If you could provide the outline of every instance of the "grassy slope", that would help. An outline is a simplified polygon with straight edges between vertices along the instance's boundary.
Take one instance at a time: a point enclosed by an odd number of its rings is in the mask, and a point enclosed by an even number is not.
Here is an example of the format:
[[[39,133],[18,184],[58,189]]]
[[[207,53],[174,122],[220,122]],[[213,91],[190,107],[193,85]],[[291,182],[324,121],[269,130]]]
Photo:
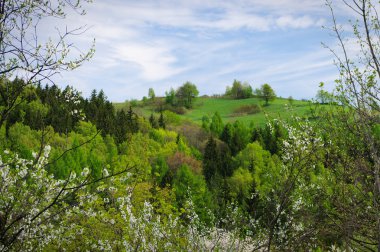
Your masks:
[[[293,106],[293,113],[286,108],[285,104],[288,104],[288,100],[279,98],[271,102],[269,106],[263,106],[262,99],[254,98],[238,100],[226,99],[204,98],[199,98],[195,104],[194,109],[185,114],[184,116],[195,122],[200,123],[204,115],[208,115],[210,119],[217,110],[220,114],[224,122],[231,122],[238,120],[248,124],[252,121],[258,125],[262,125],[266,123],[267,116],[274,118],[286,118],[290,117],[292,113],[301,116],[306,114],[309,110],[309,104],[306,102],[298,101],[294,101]],[[262,109],[260,113],[248,115],[234,116],[234,110],[243,105],[249,105],[254,104],[260,105]]]
[[[238,120],[248,124],[253,121],[256,125],[265,125],[267,116],[270,118],[280,118],[284,119],[288,118],[293,114],[300,116],[306,116],[310,109],[309,102],[294,100],[292,110],[287,109],[285,105],[289,103],[287,99],[278,98],[271,102],[269,106],[263,106],[263,101],[257,98],[254,98],[237,100],[221,98],[210,98],[202,97],[196,99],[193,110],[188,110],[186,114],[181,115],[182,118],[190,120],[198,124],[202,124],[202,116],[207,115],[211,118],[213,114],[217,111],[219,112],[224,122],[231,122]],[[260,113],[248,115],[234,116],[234,110],[243,105],[249,105],[254,104],[260,105],[262,109]],[[152,111],[152,106],[145,106],[143,107],[138,107],[133,109],[138,113],[148,118]],[[114,103],[116,109],[126,108],[126,103]]]

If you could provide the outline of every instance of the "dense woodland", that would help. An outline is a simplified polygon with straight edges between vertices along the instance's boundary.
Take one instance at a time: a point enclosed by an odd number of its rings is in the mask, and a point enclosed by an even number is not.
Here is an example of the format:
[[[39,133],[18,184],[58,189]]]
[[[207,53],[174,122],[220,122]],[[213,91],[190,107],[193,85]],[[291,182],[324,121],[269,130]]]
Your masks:
[[[224,122],[217,109],[212,116],[205,115],[200,125],[179,116],[192,109],[199,93],[195,84],[187,82],[166,92],[165,97],[156,97],[153,89],[148,89],[148,97],[117,109],[102,90],[94,90],[89,97],[83,97],[80,92],[69,86],[63,89],[46,81],[54,71],[72,70],[91,58],[93,51],[80,55],[78,60],[67,60],[66,51],[54,50],[52,45],[37,57],[33,52],[41,52],[41,47],[22,47],[10,38],[15,34],[22,34],[29,26],[13,26],[18,17],[26,15],[30,19],[20,19],[32,28],[37,17],[51,16],[64,17],[62,1],[58,1],[58,7],[47,2],[39,2],[0,0],[0,51],[1,55],[0,82],[0,251],[266,251],[380,251],[380,159],[379,84],[380,72],[378,64],[379,42],[366,34],[378,34],[380,27],[375,6],[369,0],[355,1],[349,6],[362,15],[353,28],[367,61],[357,63],[346,54],[341,58],[337,58],[340,75],[333,93],[325,92],[322,84],[308,116],[300,116],[295,113],[291,119],[269,118],[264,126],[239,122]],[[249,84],[235,80],[218,99],[222,99],[227,103],[233,99],[259,98],[263,102],[242,107],[243,113],[262,113],[261,107],[269,107],[277,95],[268,83],[254,90]],[[334,22],[332,28],[345,52],[345,44],[339,29]],[[136,106],[148,106],[151,110],[150,116],[137,113]],[[70,8],[78,11],[82,7],[74,1]],[[291,109],[294,99],[289,96],[286,109]],[[16,69],[27,73],[15,78]],[[328,5],[334,18],[333,4]],[[68,45],[59,42],[55,48]],[[25,60],[19,55],[24,52]]]

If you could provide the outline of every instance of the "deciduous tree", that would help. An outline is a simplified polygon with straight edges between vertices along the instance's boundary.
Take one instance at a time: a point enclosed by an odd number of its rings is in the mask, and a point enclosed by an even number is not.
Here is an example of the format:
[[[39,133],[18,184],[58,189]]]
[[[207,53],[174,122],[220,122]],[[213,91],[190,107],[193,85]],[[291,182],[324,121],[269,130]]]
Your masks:
[[[153,101],[155,98],[155,93],[153,88],[149,88],[148,93],[148,95],[149,99]]]
[[[197,89],[196,85],[190,82],[187,82],[177,89],[176,95],[178,99],[179,104],[187,108],[192,108],[194,99],[198,96],[199,92]]]
[[[261,87],[260,91],[260,95],[263,100],[265,101],[265,105],[269,105],[269,101],[273,101],[276,97],[276,95],[274,91],[270,85],[268,84],[263,84]]]

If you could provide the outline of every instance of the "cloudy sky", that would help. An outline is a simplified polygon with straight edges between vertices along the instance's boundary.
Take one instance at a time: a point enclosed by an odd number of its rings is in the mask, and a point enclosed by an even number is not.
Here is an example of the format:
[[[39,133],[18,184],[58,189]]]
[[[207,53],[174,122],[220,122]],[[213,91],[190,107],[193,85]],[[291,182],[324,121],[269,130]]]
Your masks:
[[[280,97],[292,96],[299,99],[314,97],[321,81],[325,82],[328,88],[332,87],[333,80],[338,76],[331,52],[321,46],[321,41],[333,46],[335,40],[323,26],[331,23],[330,13],[323,0],[234,0],[228,1],[214,0],[110,0],[104,1],[96,0],[91,4],[85,6],[87,16],[69,15],[68,19],[56,21],[71,28],[86,24],[90,28],[86,33],[71,39],[80,49],[84,50],[90,46],[92,39],[96,38],[96,52],[94,58],[77,70],[56,77],[56,82],[61,86],[72,85],[88,97],[92,89],[103,89],[111,101],[123,101],[134,98],[139,99],[147,95],[149,87],[153,87],[157,95],[162,95],[171,87],[176,88],[188,80],[196,84],[201,94],[219,94],[224,92],[227,85],[231,85],[234,79],[248,82],[254,89],[264,83],[269,83]],[[345,10],[337,8],[338,15],[345,16]]]

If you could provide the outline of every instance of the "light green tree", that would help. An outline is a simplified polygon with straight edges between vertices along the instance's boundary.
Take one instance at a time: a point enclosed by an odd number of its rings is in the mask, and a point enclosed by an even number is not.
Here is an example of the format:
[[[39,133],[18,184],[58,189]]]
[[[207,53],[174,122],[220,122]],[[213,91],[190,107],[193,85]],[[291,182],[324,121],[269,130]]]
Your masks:
[[[333,99],[332,94],[331,94],[328,92],[322,89],[318,90],[318,91],[316,95],[316,100],[321,104],[326,104],[332,102]]]
[[[153,88],[149,88],[148,92],[148,96],[150,100],[154,100],[155,98],[155,92]]]
[[[220,112],[215,112],[212,118],[210,126],[210,131],[212,132],[218,137],[220,136],[222,132],[224,127],[223,122],[219,113]]]

